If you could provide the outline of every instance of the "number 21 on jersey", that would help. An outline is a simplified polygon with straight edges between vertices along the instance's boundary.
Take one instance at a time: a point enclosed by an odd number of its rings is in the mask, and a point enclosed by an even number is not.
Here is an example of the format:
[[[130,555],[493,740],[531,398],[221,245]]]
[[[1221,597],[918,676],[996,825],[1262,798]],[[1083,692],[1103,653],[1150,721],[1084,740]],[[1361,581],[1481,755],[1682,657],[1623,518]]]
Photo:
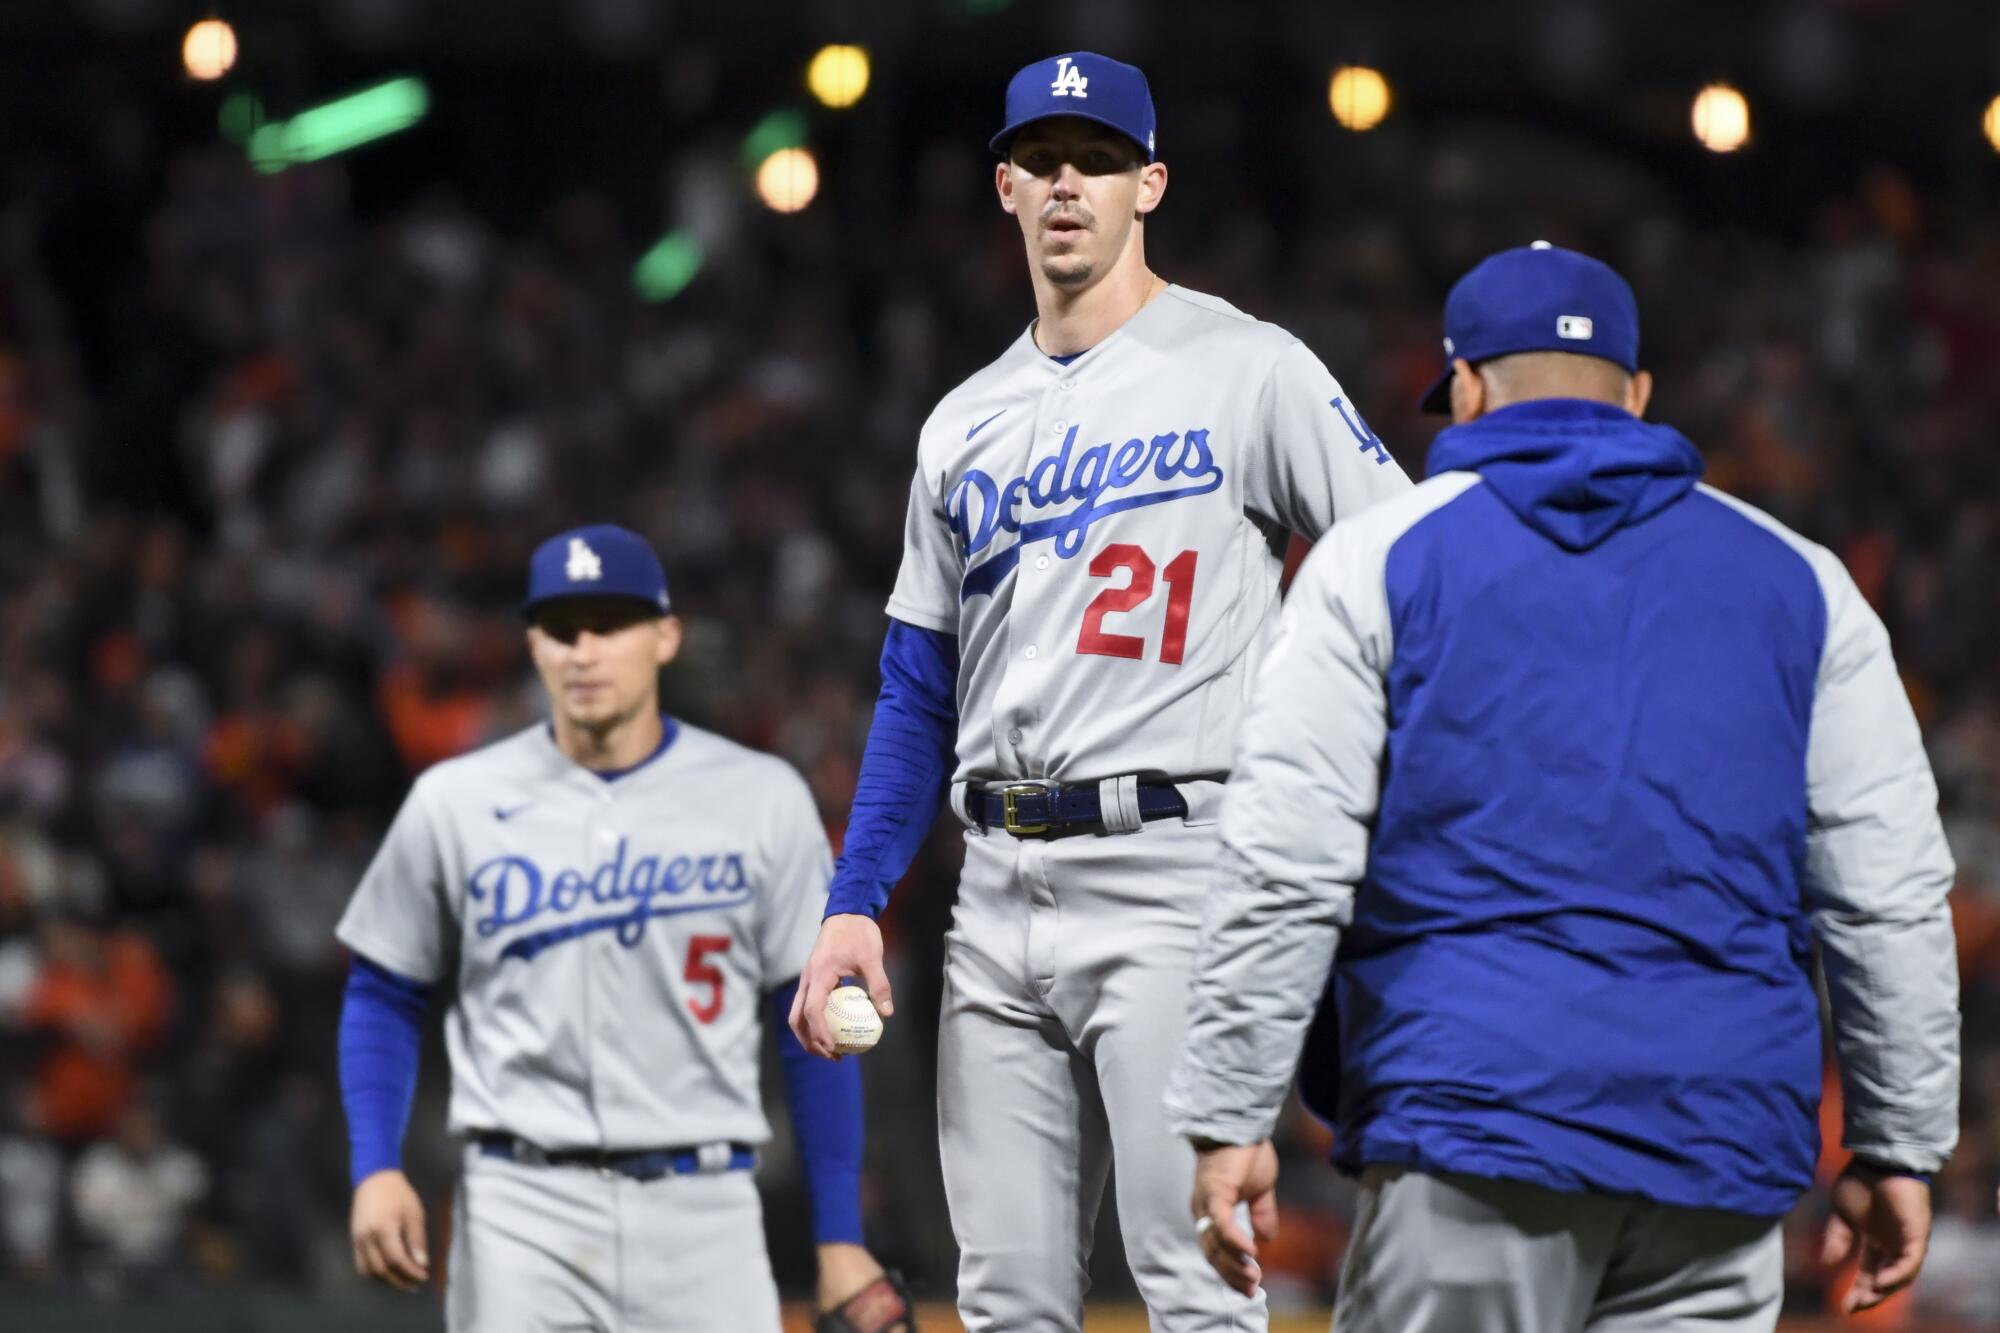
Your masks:
[[[1167,605],[1158,661],[1173,665],[1182,664],[1192,603],[1198,552],[1191,549],[1181,552],[1160,569],[1141,547],[1123,542],[1106,546],[1091,562],[1087,571],[1093,578],[1113,578],[1122,570],[1130,575],[1124,585],[1105,588],[1086,607],[1076,649],[1078,653],[1138,660],[1147,658],[1147,640],[1142,636],[1105,631],[1103,624],[1106,615],[1135,611],[1153,596],[1157,581],[1167,584]]]

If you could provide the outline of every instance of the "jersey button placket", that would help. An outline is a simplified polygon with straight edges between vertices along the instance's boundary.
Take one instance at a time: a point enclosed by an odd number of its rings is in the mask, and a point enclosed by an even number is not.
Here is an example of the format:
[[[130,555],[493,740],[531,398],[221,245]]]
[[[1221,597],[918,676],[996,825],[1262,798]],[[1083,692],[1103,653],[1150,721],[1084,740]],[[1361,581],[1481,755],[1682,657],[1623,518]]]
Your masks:
[[[992,737],[1003,768],[1031,775],[1039,771],[1038,756],[1021,748],[1031,739],[1020,723],[1030,720],[1040,687],[1034,683],[1039,673],[1018,671],[1020,667],[1034,667],[1044,656],[1041,623],[1048,594],[1043,584],[1051,563],[1045,547],[1032,551],[1023,550],[1014,574],[1010,608],[1006,617],[1007,657],[1017,669],[1004,672],[995,700]],[[1020,476],[1032,476],[1035,468],[1061,451],[1063,439],[1075,424],[1068,410],[1074,403],[1062,392],[1074,383],[1067,377],[1047,380],[1041,390],[1035,432],[1031,434]]]

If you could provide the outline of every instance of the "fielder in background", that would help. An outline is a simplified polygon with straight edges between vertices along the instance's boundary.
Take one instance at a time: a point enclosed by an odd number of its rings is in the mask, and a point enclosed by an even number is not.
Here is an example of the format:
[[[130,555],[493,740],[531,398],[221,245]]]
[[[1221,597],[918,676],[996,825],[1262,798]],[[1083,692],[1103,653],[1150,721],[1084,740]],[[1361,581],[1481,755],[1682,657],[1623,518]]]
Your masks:
[[[1261,1236],[1274,1214],[1270,1130],[1295,1069],[1307,1089],[1337,1065],[1336,1160],[1364,1185],[1336,1312],[1341,1333],[1773,1328],[1783,1294],[1780,1219],[1814,1181],[1823,1054],[1814,952],[1824,969],[1852,1158],[1834,1187],[1827,1260],[1860,1255],[1848,1309],[1868,1307],[1916,1277],[1931,1221],[1928,1180],[1956,1145],[1959,1057],[1955,945],[1946,899],[1953,877],[1931,772],[1881,624],[1836,556],[1751,507],[1697,483],[1702,459],[1678,432],[1641,421],[1652,383],[1638,367],[1638,315],[1630,287],[1600,262],[1540,244],[1490,257],[1455,286],[1445,312],[1449,366],[1425,406],[1452,412],[1422,486],[1337,530],[1305,560],[1256,690],[1223,820],[1225,862],[1204,925],[1186,1048],[1168,1091],[1173,1124],[1198,1144],[1196,1221],[1217,1270],[1243,1287],[1256,1249],[1231,1216],[1244,1201]],[[1331,967],[1335,1016],[1299,1056]]]
[[[845,846],[792,1024],[814,1051],[832,1051],[821,1004],[841,976],[860,976],[881,1009],[892,1008],[876,918],[933,821],[943,794],[967,829],[965,865],[947,948],[938,1091],[943,1175],[961,1260],[958,1303],[971,1331],[1078,1329],[1094,1227],[1112,1158],[1125,1253],[1156,1330],[1263,1329],[1263,1300],[1232,1294],[1205,1265],[1183,1216],[1194,1156],[1166,1125],[1159,1094],[1179,1044],[1201,904],[1210,890],[1218,808],[1249,683],[1272,627],[1287,529],[1312,537],[1409,484],[1324,366],[1295,338],[1212,297],[1170,285],[1146,267],[1144,229],[1166,192],[1167,168],[1156,159],[1153,103],[1140,70],[1091,53],[1072,53],[1024,67],[1008,86],[995,180],[999,204],[1021,226],[1038,317],[998,359],[945,397],[922,429],[876,707]]]
[[[420,1030],[434,986],[449,983],[450,1130],[466,1139],[448,1281],[448,1326],[471,1333],[566,1329],[619,1333],[776,1333],[780,1318],[752,1173],[756,1146],[770,1135],[758,1094],[759,1008],[775,1013],[795,1131],[811,1191],[821,1306],[871,1311],[868,1330],[896,1327],[906,1303],[863,1247],[858,1192],[863,1136],[858,1066],[810,1059],[782,1023],[823,905],[832,858],[805,782],[785,763],[661,715],[657,679],[682,639],[656,555],[632,532],[602,524],[558,535],[534,552],[525,607],[528,647],[551,702],[552,720],[421,774],[337,929],[354,956],[339,1034],[341,1082],[352,1141],[354,1261],[363,1274],[411,1290],[430,1278],[423,1210],[399,1163],[417,1073]]]

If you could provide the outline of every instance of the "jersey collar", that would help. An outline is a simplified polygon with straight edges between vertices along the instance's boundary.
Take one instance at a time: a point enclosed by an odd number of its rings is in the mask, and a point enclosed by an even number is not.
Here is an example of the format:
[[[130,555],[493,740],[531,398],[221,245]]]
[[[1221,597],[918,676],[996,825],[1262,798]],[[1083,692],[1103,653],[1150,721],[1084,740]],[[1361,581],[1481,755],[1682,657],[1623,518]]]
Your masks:
[[[608,785],[648,767],[666,753],[676,740],[680,729],[677,721],[669,715],[661,714],[662,735],[654,750],[631,766],[612,770],[598,770],[579,764],[561,751],[556,744],[552,723],[545,723],[542,732],[551,750],[565,763],[571,767],[599,779]]]
[[[1119,341],[1131,330],[1148,319],[1149,315],[1169,297],[1182,291],[1177,284],[1169,283],[1152,299],[1148,301],[1124,322],[1091,347],[1076,354],[1067,361],[1060,361],[1041,350],[1034,340],[1034,330],[1038,321],[1031,319],[1012,348],[1021,358],[1040,364],[1050,374],[1059,375],[1074,371],[1094,358],[1102,349]]]

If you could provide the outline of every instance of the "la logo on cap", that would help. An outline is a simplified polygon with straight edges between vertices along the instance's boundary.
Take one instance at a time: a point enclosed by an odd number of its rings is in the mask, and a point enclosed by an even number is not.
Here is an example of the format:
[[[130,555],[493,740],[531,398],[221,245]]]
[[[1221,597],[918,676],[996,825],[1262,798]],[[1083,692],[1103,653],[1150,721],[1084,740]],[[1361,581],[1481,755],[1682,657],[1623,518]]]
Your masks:
[[[602,575],[602,564],[600,558],[581,537],[572,537],[569,543],[565,574],[573,582],[599,580]]]
[[[1089,80],[1073,65],[1071,56],[1058,57],[1058,74],[1051,86],[1053,96],[1073,96],[1084,100],[1088,95],[1086,91]]]

